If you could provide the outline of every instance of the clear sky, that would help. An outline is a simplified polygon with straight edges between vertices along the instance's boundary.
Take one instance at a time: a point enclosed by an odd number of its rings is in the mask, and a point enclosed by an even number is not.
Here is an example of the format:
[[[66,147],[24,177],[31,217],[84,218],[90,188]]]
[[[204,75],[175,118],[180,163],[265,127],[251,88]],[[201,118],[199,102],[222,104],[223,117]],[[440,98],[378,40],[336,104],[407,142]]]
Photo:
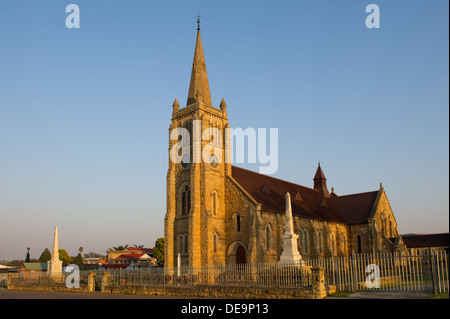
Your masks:
[[[38,258],[45,247],[51,248],[54,225],[59,227],[59,245],[74,256],[81,245],[87,251],[103,253],[110,247],[123,244],[153,246],[156,239],[162,237],[166,202],[166,175],[168,164],[168,131],[174,98],[178,98],[182,107],[186,104],[196,33],[195,15],[202,14],[202,37],[213,103],[217,108],[223,96],[226,104],[231,127],[279,128],[279,169],[273,176],[310,187],[319,160],[327,178],[328,187],[340,195],[377,190],[382,182],[402,233],[449,232],[449,83],[448,1],[359,0],[221,1],[127,1],[47,0],[43,1],[3,0],[0,4],[0,258],[23,259],[29,246],[32,258]],[[380,7],[380,29],[367,29],[365,8],[372,2]],[[76,3],[80,9],[80,29],[66,29],[66,5]],[[246,168],[258,170],[254,164],[242,164]]]

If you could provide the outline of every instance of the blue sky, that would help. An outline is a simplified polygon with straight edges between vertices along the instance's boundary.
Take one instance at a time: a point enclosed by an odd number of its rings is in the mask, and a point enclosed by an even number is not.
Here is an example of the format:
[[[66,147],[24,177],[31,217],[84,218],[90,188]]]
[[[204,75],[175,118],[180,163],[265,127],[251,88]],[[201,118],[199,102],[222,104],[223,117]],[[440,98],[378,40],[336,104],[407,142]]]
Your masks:
[[[382,182],[402,233],[449,232],[449,187],[448,0],[425,1],[331,1],[88,1],[40,1],[4,0],[0,5],[0,258],[24,258],[29,246],[33,258],[38,258],[43,249],[52,245],[53,226],[59,226],[60,246],[75,256],[78,248],[103,253],[107,248],[123,244],[153,246],[156,239],[163,236],[169,127],[173,100],[177,97],[182,107],[186,104],[196,33],[195,15],[202,14],[202,37],[213,103],[217,108],[223,96],[227,103],[231,127],[279,128],[279,169],[274,176],[310,187],[319,160],[331,187],[340,195],[376,190]],[[80,9],[80,29],[69,29],[65,27],[66,5],[76,3]],[[380,29],[366,29],[366,5],[376,3],[380,9]],[[254,164],[242,164],[246,168],[258,170]]]

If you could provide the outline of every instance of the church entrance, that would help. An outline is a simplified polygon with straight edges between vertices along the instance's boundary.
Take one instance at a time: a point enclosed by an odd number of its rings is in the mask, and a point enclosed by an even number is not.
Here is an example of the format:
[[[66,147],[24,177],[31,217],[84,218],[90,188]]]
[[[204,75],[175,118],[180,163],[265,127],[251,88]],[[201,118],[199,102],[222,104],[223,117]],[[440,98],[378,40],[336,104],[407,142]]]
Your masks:
[[[246,252],[244,248],[245,247],[239,246],[236,250],[236,264],[245,264],[246,262]]]

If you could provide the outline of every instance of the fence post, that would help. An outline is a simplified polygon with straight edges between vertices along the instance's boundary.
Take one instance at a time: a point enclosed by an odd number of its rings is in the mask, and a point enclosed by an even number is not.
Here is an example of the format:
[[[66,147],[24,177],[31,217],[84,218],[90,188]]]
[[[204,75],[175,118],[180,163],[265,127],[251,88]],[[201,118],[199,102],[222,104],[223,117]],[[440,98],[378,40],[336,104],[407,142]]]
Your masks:
[[[92,292],[95,291],[95,273],[93,272],[89,272],[88,275],[88,292]]]
[[[351,262],[352,260],[352,270],[353,274],[352,279],[352,290],[355,291],[357,290],[358,283],[357,282],[357,278],[356,259],[356,255],[354,251],[352,251]]]
[[[110,275],[111,274],[107,271],[103,271],[102,275],[101,290],[102,293],[105,292],[106,288],[107,284],[108,286],[108,282]]]
[[[437,273],[436,268],[437,270],[436,255],[434,249],[431,249],[430,252],[432,264],[432,276],[433,294],[434,296],[437,295],[437,287],[439,278],[435,278],[437,277]]]
[[[312,284],[313,292],[313,299],[321,299],[325,297],[326,297],[325,280],[324,272],[324,268],[319,266],[316,266],[311,268],[313,280]]]

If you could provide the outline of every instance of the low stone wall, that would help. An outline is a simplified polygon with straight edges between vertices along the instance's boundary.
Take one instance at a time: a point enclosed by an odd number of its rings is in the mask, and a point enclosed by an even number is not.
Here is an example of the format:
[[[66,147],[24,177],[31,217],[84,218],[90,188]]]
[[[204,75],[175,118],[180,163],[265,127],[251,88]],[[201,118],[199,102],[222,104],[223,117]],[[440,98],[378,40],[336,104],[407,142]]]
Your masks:
[[[199,285],[193,287],[177,286],[173,285],[169,286],[155,285],[129,285],[115,286],[107,284],[109,275],[107,272],[103,273],[102,279],[101,292],[109,294],[127,294],[136,295],[173,296],[185,298],[199,297],[208,298],[225,298],[250,299],[323,299],[327,294],[333,293],[333,287],[324,285],[324,279],[323,268],[319,267],[312,268],[313,278],[313,287],[269,287],[235,286]],[[80,288],[69,288],[64,285],[58,284],[39,284],[22,282],[18,283],[12,282],[12,275],[8,281],[8,289],[24,290],[45,291],[72,292],[93,292],[95,288],[95,274],[90,273],[88,279],[88,285],[80,285]]]
[[[196,297],[211,298],[226,298],[249,299],[291,299],[295,298],[302,299],[314,299],[313,288],[296,288],[274,287],[253,287],[231,286],[213,286],[205,285],[193,287],[162,286],[142,285],[127,285],[125,286],[108,286],[103,289],[103,293],[120,294],[125,294],[163,296],[174,296],[188,298]]]
[[[24,283],[21,283],[17,284],[9,284],[7,288],[8,289],[16,290],[35,291],[43,291],[66,292],[74,292],[85,293],[89,292],[88,286],[86,285],[80,285],[80,288],[69,288],[64,285],[56,284],[36,284]]]

